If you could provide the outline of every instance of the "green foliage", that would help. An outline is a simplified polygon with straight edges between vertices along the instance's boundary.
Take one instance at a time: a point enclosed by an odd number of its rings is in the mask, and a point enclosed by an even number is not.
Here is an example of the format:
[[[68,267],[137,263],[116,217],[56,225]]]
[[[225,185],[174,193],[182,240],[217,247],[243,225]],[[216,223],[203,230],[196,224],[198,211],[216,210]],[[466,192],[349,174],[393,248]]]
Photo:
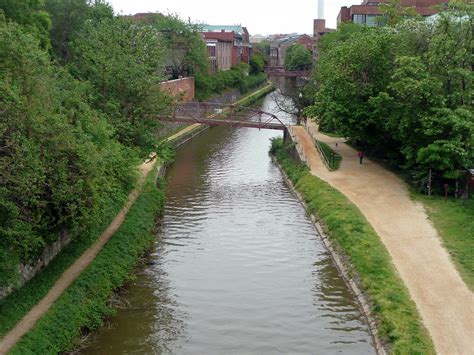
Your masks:
[[[263,40],[262,42],[255,44],[253,44],[253,54],[261,56],[264,60],[264,64],[267,65],[270,61],[270,51],[271,45],[270,41],[266,40]]]
[[[195,75],[196,90],[196,98],[200,101],[204,101],[214,95],[221,93],[225,90],[231,88],[239,89],[242,94],[243,94],[258,86],[266,80],[266,76],[263,72],[256,75],[248,75],[249,66],[244,63],[242,63],[237,66],[233,67],[229,70],[225,71],[220,71],[213,76],[201,73]]]
[[[33,36],[23,32],[19,25],[11,23],[0,26],[0,102],[2,117],[0,124],[0,211],[3,219],[0,228],[0,264],[12,263],[5,271],[14,269],[17,260],[27,261],[45,245],[56,240],[60,232],[67,230],[75,236],[101,217],[106,205],[117,200],[123,200],[135,177],[134,168],[137,161],[134,154],[112,138],[114,130],[105,120],[86,103],[87,86],[74,80],[63,70],[51,66],[45,52],[39,48],[38,42]],[[2,280],[15,278],[6,276],[2,268]],[[11,260],[6,259],[10,253]]]
[[[422,201],[425,206],[429,216],[443,240],[443,244],[449,252],[466,284],[473,290],[474,290],[474,253],[474,200],[449,199],[446,203],[443,197],[433,196],[429,197],[415,193],[411,195],[416,199]]]
[[[171,79],[176,79],[182,76],[187,76],[199,73],[207,73],[208,67],[207,49],[205,44],[201,37],[199,26],[195,24],[181,20],[178,15],[172,14],[165,15],[159,14],[155,14],[143,19],[145,23],[150,25],[155,29],[160,32],[163,42],[165,48],[166,66],[170,71]]]
[[[158,190],[154,184],[154,176],[150,174],[140,196],[129,212],[123,224],[93,262],[66,291],[52,307],[46,315],[40,319],[33,329],[12,349],[11,354],[22,354],[29,353],[40,354],[57,353],[72,350],[75,344],[79,341],[84,328],[92,330],[101,325],[104,317],[113,314],[114,310],[106,303],[115,290],[129,280],[139,257],[148,247],[154,238],[151,232],[155,225],[155,218],[163,208],[164,200],[164,193],[163,182],[160,180]]]
[[[118,201],[114,204],[108,205],[101,221],[91,226],[81,234],[81,238],[77,238],[59,254],[56,258],[52,260],[48,266],[22,287],[16,290],[5,299],[0,300],[0,338],[4,335],[16,325],[26,314],[35,305],[45,296],[57,280],[68,267],[72,265],[77,258],[89,247],[95,242],[97,238],[105,229],[113,218],[123,208],[123,201]],[[8,266],[17,267],[13,263]],[[0,275],[3,275],[3,271]]]
[[[380,19],[384,24],[388,24],[389,26],[393,26],[397,24],[407,17],[418,17],[420,16],[413,7],[403,6],[401,0],[390,0],[387,2],[381,3],[379,7],[381,13],[385,16]]]
[[[0,0],[0,16],[2,12],[7,20],[10,20],[23,26],[24,31],[32,35],[40,41],[40,44],[43,49],[47,49],[50,47],[49,30],[51,25],[51,21],[49,15],[45,10],[44,4],[44,0]]]
[[[331,171],[337,170],[339,169],[342,158],[339,154],[335,153],[328,144],[324,143],[325,142],[318,141],[318,143],[325,156],[327,159],[328,164]]]
[[[259,54],[253,54],[250,58],[249,62],[250,66],[250,74],[257,74],[263,72],[265,67],[265,61],[263,56]]]
[[[434,347],[418,313],[415,305],[393,266],[390,256],[378,236],[358,209],[339,192],[328,184],[308,172],[307,166],[295,164],[288,154],[281,139],[273,142],[272,149],[280,164],[284,170],[305,200],[310,212],[322,219],[332,241],[339,247],[356,273],[362,287],[367,293],[371,301],[373,315],[377,322],[378,334],[382,341],[388,342],[392,354],[435,354]]]
[[[320,58],[315,68],[313,80],[313,105],[305,110],[307,114],[317,117],[323,130],[338,132],[352,140],[369,154],[389,161],[391,165],[405,173],[412,181],[420,186],[426,185],[427,174],[431,168],[434,175],[442,177],[437,182],[442,185],[445,179],[456,179],[459,171],[474,165],[474,122],[472,96],[473,81],[472,60],[473,46],[472,33],[473,5],[451,5],[451,10],[440,13],[438,19],[433,22],[410,19],[399,23],[394,27],[372,28],[356,25],[345,25],[335,32],[323,37],[320,42]],[[387,4],[397,14],[402,16],[393,2]]]
[[[46,0],[46,9],[50,16],[52,21],[52,25],[50,33],[52,46],[55,52],[60,59],[67,61],[71,59],[71,50],[69,46],[75,36],[86,22],[91,19],[97,20],[103,18],[113,18],[113,10],[110,5],[104,3],[96,0],[93,7],[90,0]]]
[[[105,114],[109,122],[114,126],[116,138],[124,145],[139,149],[140,155],[146,157],[154,150],[156,142],[155,133],[158,127],[156,116],[166,108],[169,102],[159,89],[158,83],[163,79],[163,66],[164,50],[159,32],[151,26],[135,24],[120,18],[106,18],[98,21],[89,21],[82,26],[81,32],[77,34],[71,46],[72,50],[72,57],[71,72],[79,79],[89,81],[93,87],[91,98],[93,106]]]
[[[289,46],[286,52],[285,59],[285,69],[290,70],[296,71],[301,70],[309,70],[313,64],[311,51],[305,48],[305,46],[297,43],[298,44],[293,44]]]

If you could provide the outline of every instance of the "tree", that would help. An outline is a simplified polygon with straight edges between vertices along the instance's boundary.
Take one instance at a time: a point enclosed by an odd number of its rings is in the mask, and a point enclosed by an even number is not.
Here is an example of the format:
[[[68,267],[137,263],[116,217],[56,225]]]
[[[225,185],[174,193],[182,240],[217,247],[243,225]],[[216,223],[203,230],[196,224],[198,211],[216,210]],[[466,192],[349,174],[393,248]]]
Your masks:
[[[403,6],[401,0],[390,0],[387,2],[381,3],[379,6],[380,12],[385,16],[381,17],[382,24],[386,24],[390,26],[394,26],[402,21],[407,17],[419,17],[419,16],[414,7]]]
[[[45,11],[44,0],[0,0],[0,14],[3,12],[7,20],[11,20],[23,26],[23,30],[39,39],[41,47],[44,49],[50,48],[49,30],[51,25],[49,14]]]
[[[311,68],[312,64],[312,56],[311,51],[306,49],[303,44],[291,44],[286,51],[285,60],[285,69],[294,71],[301,70],[307,70]]]
[[[404,20],[393,27],[372,28],[356,25],[344,25],[336,32],[323,37],[320,43],[320,58],[315,67],[312,80],[314,89],[312,105],[305,109],[307,113],[317,117],[323,129],[337,131],[361,146],[370,154],[386,160],[420,186],[424,185],[429,171],[438,177],[437,183],[443,184],[446,179],[457,179],[460,171],[474,164],[473,131],[474,122],[472,96],[473,88],[472,41],[473,5],[457,2],[450,4],[450,10],[440,13],[435,21]]]
[[[269,63],[270,59],[270,49],[271,45],[269,41],[268,40],[264,40],[261,42],[253,45],[253,53],[256,54],[261,55],[263,58],[266,66]]]
[[[257,74],[263,72],[265,67],[265,62],[263,56],[262,56],[258,54],[253,54],[250,58],[249,62],[250,66],[250,74]]]
[[[88,21],[77,35],[71,45],[72,53],[71,71],[79,80],[88,80],[94,88],[92,99],[93,106],[103,112],[114,127],[117,139],[123,144],[138,149],[144,158],[154,150],[156,142],[155,134],[159,123],[157,116],[167,108],[169,102],[159,88],[159,82],[164,78],[164,49],[161,34],[154,28],[146,25],[134,23],[118,18],[107,18],[97,21]]]
[[[302,78],[295,78],[291,80],[283,80],[278,83],[278,89],[271,95],[279,111],[296,117],[297,125],[301,124],[301,121],[305,107],[310,104],[310,99],[308,93],[310,82]]]
[[[46,0],[46,9],[50,15],[52,22],[52,26],[50,31],[52,46],[59,58],[68,61],[71,55],[71,51],[69,47],[74,37],[82,28],[86,21],[91,20],[97,20],[103,18],[113,18],[113,10],[110,5],[104,3],[100,0]]]
[[[43,246],[56,240],[61,232],[67,231],[75,238],[81,238],[81,232],[99,222],[111,205],[124,201],[135,177],[136,154],[113,139],[114,129],[101,114],[90,107],[86,101],[91,89],[87,83],[75,81],[63,68],[51,65],[48,52],[42,49],[38,38],[16,23],[5,23],[0,21],[0,285],[10,285],[15,279],[19,261],[25,262],[36,256]]]
[[[188,76],[197,73],[207,73],[208,69],[208,65],[207,48],[200,35],[199,25],[197,25],[181,20],[178,15],[170,14],[166,15],[160,14],[154,14],[143,20],[161,33],[165,50],[165,62],[166,66],[169,70],[171,78],[175,79],[182,76]]]

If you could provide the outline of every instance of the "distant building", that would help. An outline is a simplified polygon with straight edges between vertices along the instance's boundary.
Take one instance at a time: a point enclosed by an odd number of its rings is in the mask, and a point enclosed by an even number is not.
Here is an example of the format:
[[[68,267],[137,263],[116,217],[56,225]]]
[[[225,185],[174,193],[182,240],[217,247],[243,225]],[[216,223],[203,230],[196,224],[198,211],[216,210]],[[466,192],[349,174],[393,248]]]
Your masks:
[[[379,20],[382,15],[378,6],[382,3],[387,2],[387,0],[363,0],[361,5],[353,5],[349,7],[342,7],[337,18],[337,23],[350,22],[367,25],[368,26],[378,26],[383,23]],[[425,17],[431,16],[439,12],[437,9],[433,8],[433,6],[447,4],[448,0],[401,0],[402,6],[414,8],[417,13]]]
[[[222,41],[225,37],[227,42],[230,35],[228,34],[232,34],[233,45],[231,59],[231,66],[234,66],[242,62],[249,64],[251,52],[250,36],[247,28],[240,25],[231,26],[211,25],[203,25],[201,28],[202,33],[206,40],[213,40]]]
[[[264,35],[257,34],[257,35],[250,36],[250,44],[258,44],[263,42],[264,41],[268,40],[268,36],[264,36]]]
[[[207,47],[208,56],[209,62],[210,71],[213,75],[218,71],[224,71],[228,70],[232,67],[233,63],[234,39],[235,35],[234,32],[203,32],[202,35]]]
[[[316,60],[319,58],[319,52],[318,45],[321,38],[325,35],[336,30],[328,28],[326,26],[326,20],[324,19],[315,19],[313,25],[314,46],[313,53],[313,59]]]
[[[282,35],[278,35],[274,36],[279,39],[277,39],[271,43],[270,50],[270,67],[283,67],[285,62],[286,54],[288,47],[294,44],[300,44],[304,45],[307,50],[313,51],[313,39],[309,36],[305,34],[297,34],[295,35],[288,35],[285,37],[279,37]]]

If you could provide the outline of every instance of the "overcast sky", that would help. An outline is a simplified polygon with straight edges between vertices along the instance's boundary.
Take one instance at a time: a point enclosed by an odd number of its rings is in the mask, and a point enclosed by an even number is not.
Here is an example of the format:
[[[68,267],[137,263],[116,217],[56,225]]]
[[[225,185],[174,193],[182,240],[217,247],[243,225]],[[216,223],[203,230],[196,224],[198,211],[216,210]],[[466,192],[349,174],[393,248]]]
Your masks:
[[[312,25],[313,19],[317,18],[317,0],[299,0],[283,1],[247,0],[231,1],[221,0],[217,1],[207,0],[108,0],[117,14],[133,14],[139,12],[148,12],[177,13],[184,19],[190,18],[194,22],[222,25],[231,25],[240,24],[247,27],[251,35],[260,34],[287,33],[294,32],[312,34]],[[325,15],[327,27],[335,28],[337,16],[342,5],[360,4],[361,0],[325,0]]]

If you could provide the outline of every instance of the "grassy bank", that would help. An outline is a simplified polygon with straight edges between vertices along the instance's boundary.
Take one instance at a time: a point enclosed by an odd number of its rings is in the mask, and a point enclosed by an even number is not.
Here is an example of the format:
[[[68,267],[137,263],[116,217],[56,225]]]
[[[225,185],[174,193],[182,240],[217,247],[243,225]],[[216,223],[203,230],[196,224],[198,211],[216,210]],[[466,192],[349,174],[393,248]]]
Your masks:
[[[275,90],[276,87],[272,84],[270,84],[256,91],[251,94],[244,97],[238,100],[235,104],[241,106],[250,106],[256,102],[269,93]]]
[[[44,317],[40,319],[33,329],[26,335],[21,340],[11,352],[13,354],[23,354],[27,353],[48,354],[71,350],[80,338],[83,329],[94,329],[101,325],[104,317],[113,313],[114,309],[107,305],[107,301],[114,291],[130,279],[138,258],[150,244],[153,239],[151,232],[155,225],[155,218],[162,209],[164,204],[164,190],[161,179],[158,189],[154,184],[154,176],[152,172],[148,177],[140,196],[129,212],[123,224],[93,262],[61,296]]]
[[[113,206],[109,206],[109,210],[104,215],[103,221],[99,224],[87,231],[87,234],[82,234],[80,240],[72,241],[45,269],[40,272],[30,281],[4,299],[0,301],[0,338],[13,328],[18,321],[22,319],[25,314],[44,297],[66,269],[71,266],[74,262],[86,249],[90,247],[111,221],[123,206],[124,200],[118,200]]]
[[[231,89],[238,89],[242,95],[256,88],[264,82],[266,81],[267,77],[265,73],[261,73],[249,75],[247,74],[249,69],[248,64],[241,63],[238,65],[233,67],[229,70],[224,71],[220,71],[213,75],[196,74],[195,78],[196,84],[196,91],[195,96],[198,101],[206,101],[214,95],[222,93],[226,90]]]
[[[318,141],[318,143],[324,153],[325,157],[327,157],[329,168],[332,171],[338,170],[340,166],[341,160],[342,162],[342,157],[331,149],[329,145],[321,141]]]
[[[414,303],[410,298],[407,290],[393,266],[389,255],[376,233],[358,209],[342,194],[325,182],[310,174],[306,166],[297,164],[291,159],[283,145],[282,140],[275,140],[272,145],[272,151],[290,179],[306,201],[310,213],[316,215],[322,220],[328,235],[347,260],[349,266],[360,283],[361,288],[366,292],[370,299],[372,311],[377,322],[379,338],[388,345],[390,352],[397,354],[435,354],[434,347],[426,329],[423,325]]]
[[[443,244],[450,254],[455,264],[463,279],[470,289],[474,291],[474,201],[472,198],[464,202],[459,199],[449,199],[446,203],[443,197],[437,196],[430,197],[413,192],[412,195],[414,199],[422,202],[426,208],[430,219],[438,231],[443,240]]]

